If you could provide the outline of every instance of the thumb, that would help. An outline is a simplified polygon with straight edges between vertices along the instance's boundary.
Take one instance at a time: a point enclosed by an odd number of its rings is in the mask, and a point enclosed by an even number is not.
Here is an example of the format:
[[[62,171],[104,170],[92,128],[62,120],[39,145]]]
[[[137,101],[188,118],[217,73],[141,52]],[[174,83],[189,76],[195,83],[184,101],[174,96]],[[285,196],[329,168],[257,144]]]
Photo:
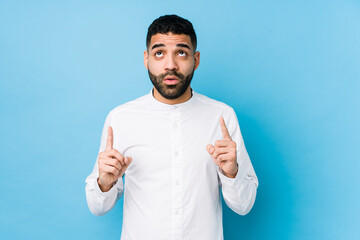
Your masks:
[[[127,157],[124,158],[124,161],[125,163],[122,167],[120,171],[118,176],[121,177],[122,177],[128,167],[132,161],[132,158],[127,156]]]
[[[213,145],[209,144],[206,146],[206,148],[209,153],[209,154],[213,154],[213,153],[215,149],[215,147]]]
[[[132,162],[132,158],[130,157],[125,157],[124,161],[125,163],[125,167],[127,168],[130,164]]]

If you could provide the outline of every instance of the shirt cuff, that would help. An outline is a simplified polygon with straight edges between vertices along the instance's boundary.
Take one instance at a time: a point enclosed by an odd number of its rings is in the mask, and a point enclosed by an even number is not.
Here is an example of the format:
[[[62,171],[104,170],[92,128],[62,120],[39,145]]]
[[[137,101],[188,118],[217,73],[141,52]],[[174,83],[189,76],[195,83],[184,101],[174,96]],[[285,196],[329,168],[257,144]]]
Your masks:
[[[240,167],[238,167],[238,171],[235,177],[236,178],[230,178],[226,176],[223,172],[219,166],[218,169],[218,173],[222,186],[228,186],[230,187],[239,186],[242,181],[245,177],[246,174],[245,173]]]
[[[99,186],[96,178],[94,185],[94,190],[97,196],[100,198],[104,199],[115,193],[116,193],[116,187],[113,187],[116,185],[117,181],[113,183],[113,184],[110,190],[106,192],[102,192],[102,191]]]

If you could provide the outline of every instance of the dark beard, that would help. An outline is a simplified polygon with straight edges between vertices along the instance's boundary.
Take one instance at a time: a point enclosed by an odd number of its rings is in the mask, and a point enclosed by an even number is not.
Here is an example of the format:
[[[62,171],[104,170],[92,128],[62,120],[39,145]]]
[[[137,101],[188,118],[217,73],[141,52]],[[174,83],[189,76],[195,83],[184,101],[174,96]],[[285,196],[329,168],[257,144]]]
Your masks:
[[[156,89],[164,98],[169,99],[175,99],[179,97],[184,94],[184,93],[190,84],[193,77],[194,72],[194,68],[193,70],[190,74],[186,76],[173,70],[170,70],[163,74],[158,75],[155,75],[148,70],[149,77],[152,83]],[[179,80],[178,84],[172,85],[167,85],[163,83],[163,81],[166,76],[176,76]]]

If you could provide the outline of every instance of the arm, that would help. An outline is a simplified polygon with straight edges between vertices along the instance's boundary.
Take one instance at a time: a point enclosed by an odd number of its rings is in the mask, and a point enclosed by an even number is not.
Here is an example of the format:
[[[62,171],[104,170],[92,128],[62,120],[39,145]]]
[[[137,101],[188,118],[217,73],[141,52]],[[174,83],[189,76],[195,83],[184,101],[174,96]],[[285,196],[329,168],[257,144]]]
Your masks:
[[[85,188],[87,201],[90,211],[95,215],[104,215],[113,208],[117,200],[121,198],[123,194],[123,184],[122,177],[125,171],[131,162],[131,157],[124,157],[115,149],[113,149],[113,133],[111,125],[110,113],[105,122],[100,144],[99,154],[92,173],[86,178],[86,186]]]
[[[247,214],[251,209],[255,201],[257,190],[258,184],[258,180],[251,163],[247,152],[243,143],[243,141],[241,145],[237,151],[237,157],[238,171],[234,179],[226,176],[222,170],[218,167],[218,173],[221,184],[222,192],[224,200],[228,207],[238,214],[243,215]]]
[[[98,164],[96,161],[93,171],[86,179],[86,185],[85,189],[87,202],[89,209],[94,215],[99,216],[104,215],[114,207],[117,200],[121,198],[123,194],[123,182],[121,177],[116,183],[115,182],[109,191],[105,192],[102,191],[98,183],[99,172],[98,168]]]
[[[228,123],[231,135],[229,133],[224,120],[220,118],[220,124],[223,136],[223,140],[217,140],[214,146],[209,144],[207,147],[209,153],[218,167],[218,174],[224,200],[228,206],[230,208],[235,212],[241,215],[247,214],[251,209],[255,201],[258,184],[258,180],[255,173],[245,147],[241,134],[238,122],[234,111],[233,110]]]

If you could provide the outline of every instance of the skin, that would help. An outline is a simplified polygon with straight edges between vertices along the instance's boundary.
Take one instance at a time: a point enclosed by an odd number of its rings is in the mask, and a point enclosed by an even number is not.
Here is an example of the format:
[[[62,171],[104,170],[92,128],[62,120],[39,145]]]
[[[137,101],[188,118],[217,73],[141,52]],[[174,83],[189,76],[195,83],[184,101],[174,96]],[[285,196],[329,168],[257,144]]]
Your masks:
[[[184,34],[175,34],[170,33],[166,34],[156,34],[152,36],[148,49],[144,51],[144,64],[147,70],[156,75],[164,74],[168,71],[176,71],[186,76],[190,74],[199,67],[200,59],[200,53],[193,48],[190,37]],[[153,88],[154,92],[154,97],[159,101],[168,104],[177,104],[185,102],[191,98],[191,89],[189,84],[183,95],[175,99],[168,99],[163,97],[156,88]]]
[[[219,166],[222,171],[224,175],[230,178],[235,178],[238,171],[238,167],[236,155],[236,142],[232,140],[229,133],[224,120],[222,116],[220,119],[220,125],[223,137],[223,140],[216,140],[215,145],[207,144],[206,148],[208,152],[217,166]]]
[[[159,76],[164,73],[174,71],[183,75],[187,76],[199,67],[200,59],[200,53],[193,48],[189,35],[167,33],[169,34],[156,34],[152,36],[148,49],[144,51],[144,64],[147,70],[153,74]],[[103,192],[109,191],[113,185],[125,172],[128,167],[132,162],[132,158],[128,156],[124,157],[119,151],[113,148],[113,130],[109,125],[108,130],[107,144],[104,152],[99,153],[98,159],[99,173],[98,183],[100,188]],[[215,141],[215,145],[207,144],[206,149],[212,158],[215,164],[220,167],[225,176],[232,178],[236,176],[238,169],[236,158],[236,143],[231,138],[224,120],[221,116],[220,123],[223,139]],[[190,84],[181,96],[174,99],[169,99],[162,96],[154,86],[153,91],[154,98],[161,102],[172,105],[182,103],[187,101],[192,97]],[[168,91],[172,91],[175,86],[168,86],[173,84],[168,84],[163,81],[159,83]]]
[[[118,181],[118,178],[122,177],[125,171],[132,161],[132,157],[125,157],[117,150],[113,148],[113,132],[112,127],[108,126],[108,132],[107,141],[105,150],[98,155],[99,177],[97,180],[100,188],[102,192],[106,192],[110,190],[114,182]]]

